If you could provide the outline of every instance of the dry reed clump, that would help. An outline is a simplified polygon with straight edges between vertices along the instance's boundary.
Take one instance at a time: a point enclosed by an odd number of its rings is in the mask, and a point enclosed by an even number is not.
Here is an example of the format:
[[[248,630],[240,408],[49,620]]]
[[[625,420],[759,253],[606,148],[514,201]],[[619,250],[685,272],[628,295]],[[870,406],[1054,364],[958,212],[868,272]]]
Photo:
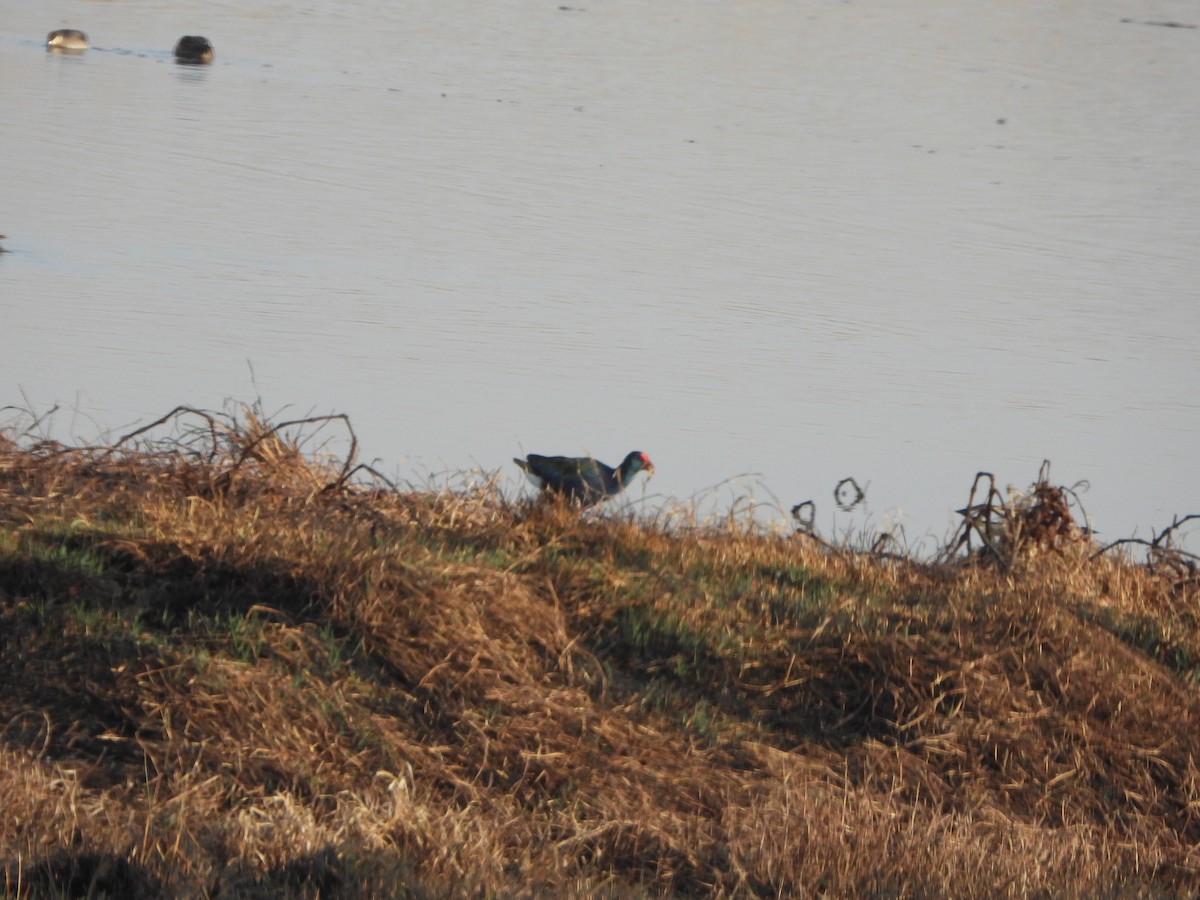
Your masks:
[[[957,512],[963,519],[959,531],[948,552],[953,553],[964,547],[971,556],[974,537],[981,545],[974,555],[977,560],[994,562],[1008,568],[1052,552],[1064,556],[1077,556],[1091,552],[1091,527],[1085,520],[1081,526],[1072,510],[1073,506],[1083,515],[1076,488],[1050,484],[1049,478],[1050,462],[1045,460],[1033,485],[1024,493],[1010,486],[1007,498],[997,489],[994,474],[979,471],[972,485],[967,506]],[[986,487],[981,500],[975,500],[982,484]]]
[[[353,462],[311,461],[295,425],[270,425],[252,409],[241,420],[183,409],[157,423],[176,432],[163,440],[143,431],[109,448],[0,445],[0,797],[0,858],[6,892],[17,897],[64,896],[762,896],[1185,896],[1200,891],[1200,591],[1159,570],[1080,552],[1011,553],[1039,529],[1023,519],[1018,540],[989,538],[1008,562],[919,564],[724,526],[681,532],[618,516],[581,515],[557,504],[511,505],[488,484],[467,492],[399,492],[379,478],[360,486]]]

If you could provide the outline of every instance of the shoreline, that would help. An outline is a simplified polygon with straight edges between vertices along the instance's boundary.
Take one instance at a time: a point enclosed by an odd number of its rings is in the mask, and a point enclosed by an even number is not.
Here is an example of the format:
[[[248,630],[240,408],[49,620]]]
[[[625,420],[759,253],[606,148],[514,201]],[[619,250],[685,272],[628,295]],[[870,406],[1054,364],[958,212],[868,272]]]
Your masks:
[[[939,562],[919,562],[887,548],[854,549],[811,535],[775,535],[734,519],[683,531],[617,511],[583,515],[564,505],[509,500],[487,483],[461,492],[401,492],[353,459],[313,458],[304,451],[317,420],[271,424],[250,407],[236,420],[189,410],[167,438],[151,428],[107,448],[0,440],[0,734],[7,821],[0,825],[0,860],[17,896],[59,895],[82,883],[95,895],[345,896],[708,896],[861,895],[985,897],[1007,895],[1185,895],[1200,892],[1200,580],[1184,565],[1136,563],[1069,531],[1047,480],[1040,505],[987,509],[980,486],[974,542]]]

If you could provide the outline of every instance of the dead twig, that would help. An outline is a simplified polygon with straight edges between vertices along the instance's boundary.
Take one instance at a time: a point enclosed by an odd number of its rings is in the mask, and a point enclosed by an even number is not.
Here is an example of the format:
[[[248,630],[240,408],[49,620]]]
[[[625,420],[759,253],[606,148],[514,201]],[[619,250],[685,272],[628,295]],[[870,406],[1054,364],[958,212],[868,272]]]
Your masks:
[[[1190,553],[1172,545],[1176,530],[1189,522],[1200,520],[1200,514],[1188,514],[1181,518],[1175,516],[1171,524],[1148,540],[1132,537],[1119,539],[1106,544],[1093,553],[1089,559],[1094,559],[1119,546],[1130,545],[1145,546],[1147,550],[1146,568],[1152,572],[1165,567],[1178,579],[1177,585],[1196,580],[1200,577],[1200,554]]]

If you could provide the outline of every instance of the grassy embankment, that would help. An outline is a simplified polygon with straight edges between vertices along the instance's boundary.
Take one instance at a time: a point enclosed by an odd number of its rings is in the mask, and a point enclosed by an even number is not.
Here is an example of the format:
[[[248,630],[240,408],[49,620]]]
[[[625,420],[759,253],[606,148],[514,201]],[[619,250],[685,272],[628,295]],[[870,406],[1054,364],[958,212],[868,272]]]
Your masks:
[[[412,493],[348,486],[347,467],[313,459],[251,414],[240,422],[181,413],[173,421],[202,427],[168,443],[77,449],[0,440],[0,882],[10,896],[374,897],[573,896],[1196,896],[1200,890],[1200,590],[1194,575],[1109,559],[1062,534],[1053,553],[1008,541],[1009,557],[924,563],[866,555],[731,523],[692,528],[506,501],[491,491]]]

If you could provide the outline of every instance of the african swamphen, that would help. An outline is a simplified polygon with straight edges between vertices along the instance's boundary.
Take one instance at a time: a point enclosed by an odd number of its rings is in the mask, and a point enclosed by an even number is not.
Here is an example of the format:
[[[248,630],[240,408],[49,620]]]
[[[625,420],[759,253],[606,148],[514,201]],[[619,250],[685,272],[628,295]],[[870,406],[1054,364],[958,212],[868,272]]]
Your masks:
[[[530,454],[524,459],[514,458],[514,462],[524,471],[531,483],[543,490],[553,492],[586,506],[590,506],[619,493],[629,484],[637,473],[644,470],[652,474],[655,470],[648,456],[641,451],[633,451],[627,455],[621,464],[615,469],[595,459],[586,457],[578,458]]]

